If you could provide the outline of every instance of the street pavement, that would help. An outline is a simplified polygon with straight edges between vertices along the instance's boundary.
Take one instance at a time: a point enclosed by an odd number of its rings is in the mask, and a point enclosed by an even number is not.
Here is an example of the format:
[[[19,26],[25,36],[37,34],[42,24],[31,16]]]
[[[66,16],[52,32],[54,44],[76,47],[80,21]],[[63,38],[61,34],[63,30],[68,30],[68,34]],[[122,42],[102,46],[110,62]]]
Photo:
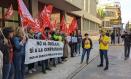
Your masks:
[[[119,45],[121,46],[111,46],[109,52],[109,59],[110,63],[109,70],[107,71],[103,71],[103,68],[98,68],[97,66],[99,63],[99,56],[88,65],[85,67],[78,73],[69,79],[131,79],[131,59],[130,59],[126,61],[125,62],[124,58],[123,54],[124,56],[123,50],[124,52],[123,48],[124,50],[123,46]]]
[[[68,58],[68,61],[67,61],[62,64],[57,65],[57,67],[52,67],[52,71],[47,71],[47,74],[43,74],[42,72],[38,72],[31,74],[26,75],[26,78],[24,79],[67,79],[68,77],[73,75],[76,71],[77,70],[81,69],[82,67],[86,66],[85,60],[82,65],[81,63],[80,65],[80,62],[81,56],[77,56],[73,58]],[[98,55],[98,42],[94,42],[93,50],[91,51],[90,60],[90,61],[95,57]]]

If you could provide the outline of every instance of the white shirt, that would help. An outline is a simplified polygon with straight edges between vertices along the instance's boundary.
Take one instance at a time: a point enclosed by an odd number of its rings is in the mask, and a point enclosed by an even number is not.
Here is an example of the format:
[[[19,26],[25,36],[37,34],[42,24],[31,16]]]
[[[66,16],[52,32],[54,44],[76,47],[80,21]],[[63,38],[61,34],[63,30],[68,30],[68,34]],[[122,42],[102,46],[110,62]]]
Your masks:
[[[71,38],[72,43],[77,43],[78,42],[77,37],[74,36],[72,37]]]
[[[68,44],[71,40],[71,36],[67,36],[66,39],[68,42]]]

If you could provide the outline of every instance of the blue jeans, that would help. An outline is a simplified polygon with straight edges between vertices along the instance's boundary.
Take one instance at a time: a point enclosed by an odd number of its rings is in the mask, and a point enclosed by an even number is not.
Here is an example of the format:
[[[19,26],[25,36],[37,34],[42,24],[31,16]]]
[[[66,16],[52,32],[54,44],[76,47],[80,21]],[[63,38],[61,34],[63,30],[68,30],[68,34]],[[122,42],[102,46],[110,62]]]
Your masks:
[[[87,53],[87,57],[86,61],[87,65],[88,63],[90,52],[91,49],[83,49],[83,51],[81,59],[81,63],[83,63],[84,58],[86,53]]]
[[[109,63],[108,58],[108,53],[107,52],[109,51],[105,50],[100,50],[100,61],[101,59],[100,65],[103,65],[103,61],[104,61],[103,57],[104,57],[106,62],[106,66],[107,68]]]
[[[81,42],[77,44],[77,51],[80,55],[81,51],[80,53],[81,46]]]
[[[13,79],[12,76],[13,78],[14,71],[13,64],[3,64],[3,75],[2,79]]]
[[[24,79],[25,67],[25,63],[24,65],[25,59],[25,55],[15,54],[14,56],[14,60],[15,74],[14,79]]]

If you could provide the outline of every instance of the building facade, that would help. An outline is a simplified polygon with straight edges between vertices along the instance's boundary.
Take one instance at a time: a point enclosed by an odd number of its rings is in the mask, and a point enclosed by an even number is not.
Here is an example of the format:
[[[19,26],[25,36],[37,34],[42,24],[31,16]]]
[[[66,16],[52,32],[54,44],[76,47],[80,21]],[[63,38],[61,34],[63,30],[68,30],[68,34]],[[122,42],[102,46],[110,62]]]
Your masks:
[[[99,5],[105,7],[103,8],[104,10],[104,18],[102,18],[103,22],[103,24],[102,24],[104,28],[114,28],[121,27],[122,22],[121,15],[121,8],[120,3],[116,2],[114,3],[110,3],[102,5]],[[116,26],[118,27],[113,27]]]
[[[92,34],[97,32],[97,34],[99,30],[98,29],[101,24],[101,20],[99,20],[96,16],[96,10],[97,0],[23,0],[33,17],[34,18],[36,18],[38,15],[42,10],[44,5],[51,4],[54,6],[53,11],[51,16],[51,20],[54,20],[55,16],[56,17],[58,18],[57,25],[58,27],[60,24],[60,22],[62,18],[62,16],[65,16],[66,21],[68,25],[69,25],[74,17],[76,17],[76,18],[78,22],[78,30],[79,28],[82,32],[83,33],[87,32]],[[20,18],[18,14],[18,5],[17,0],[0,0],[0,26],[2,27],[6,27],[10,26],[15,27],[20,26]],[[12,3],[14,11],[14,12],[12,17],[8,19],[3,19],[4,17],[4,15],[7,9]]]
[[[128,21],[127,25],[126,23],[126,30],[129,31],[131,30],[131,21]]]
[[[102,22],[98,17],[97,19],[97,14],[96,10],[98,1],[96,0],[82,0],[84,1],[80,0],[83,2],[82,6],[82,10],[80,11],[73,11],[72,13],[76,15],[81,17],[81,28],[83,35],[85,33],[89,33],[89,34],[94,36],[99,34],[99,27],[101,26]]]

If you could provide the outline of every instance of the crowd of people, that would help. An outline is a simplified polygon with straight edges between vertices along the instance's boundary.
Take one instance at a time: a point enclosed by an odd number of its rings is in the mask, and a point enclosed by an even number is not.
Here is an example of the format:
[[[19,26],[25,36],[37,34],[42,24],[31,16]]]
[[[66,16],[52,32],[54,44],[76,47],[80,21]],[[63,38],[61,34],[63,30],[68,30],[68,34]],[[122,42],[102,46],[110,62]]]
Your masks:
[[[115,44],[115,40],[113,39],[115,39],[115,35],[113,31],[111,34],[111,36],[109,32],[105,30],[101,30],[100,32],[99,45],[100,63],[97,67],[103,67],[105,65],[104,71],[108,70],[109,68],[109,64],[108,53],[110,41],[110,37],[111,39],[111,44]],[[119,39],[120,41],[120,37],[121,35],[122,40],[123,38],[124,43],[123,47],[124,45],[124,58],[125,60],[129,59],[130,55],[131,40],[131,31],[124,31],[124,32],[123,34],[119,35],[118,36],[118,44],[120,43]],[[92,50],[93,46],[92,41],[89,37],[88,34],[85,34],[85,37],[82,41],[82,45],[83,51],[81,59],[81,65],[83,62],[85,54],[87,55],[86,60],[87,65],[88,63],[88,62],[90,55],[90,51]],[[104,61],[105,59],[105,63],[104,65]]]
[[[67,58],[70,57],[80,56],[81,52],[82,52],[81,58],[81,62],[80,62],[82,65],[85,55],[87,55],[86,63],[88,64],[89,62],[90,51],[92,50],[93,46],[92,40],[89,38],[89,34],[85,33],[85,38],[82,38],[81,32],[80,30],[76,30],[70,34],[70,35],[63,32],[58,29],[54,30],[56,31],[51,31],[50,28],[46,27],[43,31],[44,32],[36,32],[38,33],[33,32],[32,28],[30,27],[26,28],[28,29],[23,29],[22,27],[18,27],[15,29],[10,28],[12,27],[6,27],[2,29],[1,28],[0,37],[0,76],[3,79],[24,79],[24,76],[26,72],[26,69],[24,68],[28,68],[27,72],[30,74],[36,71],[37,71],[38,68],[41,68],[41,70],[45,75],[47,69],[48,70],[52,70],[52,66],[56,67],[58,65],[56,64],[61,64],[66,61],[67,61]],[[25,64],[25,49],[28,39],[47,40],[47,41],[50,40],[63,42],[64,45],[63,50],[63,55],[62,57],[52,58],[40,61],[26,65]],[[108,37],[110,37],[108,33],[104,31],[101,31],[100,34],[99,44],[100,56],[100,65],[99,63],[98,67],[103,67],[104,59],[105,59],[106,66],[105,66],[104,70],[108,70],[109,66],[108,54],[110,38]],[[123,32],[125,33],[121,35],[121,37],[124,41],[125,53],[125,60],[129,59],[131,40],[131,33],[129,32]],[[81,49],[82,47],[83,51]],[[37,63],[37,67],[36,65]]]
[[[104,69],[104,70],[108,70],[109,66],[108,54],[109,46],[110,39],[109,36],[108,36],[106,31],[105,30],[101,30],[100,35],[99,42],[99,46],[100,60],[100,65],[99,63],[98,67],[103,67],[104,66],[104,62],[103,62],[105,58],[105,60],[106,65]],[[85,37],[82,41],[82,45],[83,51],[81,59],[81,65],[83,62],[85,54],[87,55],[86,60],[86,64],[90,63],[89,62],[90,53],[93,47],[93,44],[91,39],[90,39],[88,34],[86,32]]]
[[[2,28],[0,34],[0,53],[2,57],[0,57],[1,59],[2,66],[0,66],[0,71],[2,74],[2,79],[24,79],[24,76],[26,72],[26,69],[24,68],[28,68],[27,72],[28,71],[29,75],[30,74],[34,72],[38,70],[36,69],[41,68],[42,73],[46,73],[46,70],[52,70],[51,68],[52,66],[56,67],[58,63],[59,64],[60,64],[66,61],[69,56],[74,57],[78,55],[80,55],[81,51],[81,47],[82,37],[80,30],[76,30],[69,35],[66,34],[58,29],[54,30],[56,31],[51,31],[50,28],[46,27],[43,31],[44,32],[36,32],[38,33],[33,32],[32,28],[28,27],[27,29],[23,29],[22,27],[19,27],[15,29],[13,29],[10,27],[4,27],[6,28]],[[54,58],[48,59],[33,63],[26,65],[24,64],[25,60],[25,47],[28,40],[29,39],[47,40],[60,41],[64,43],[63,52],[63,57]],[[37,64],[37,66],[35,65]],[[37,68],[35,67],[39,67]],[[70,51],[72,52],[69,52]]]

